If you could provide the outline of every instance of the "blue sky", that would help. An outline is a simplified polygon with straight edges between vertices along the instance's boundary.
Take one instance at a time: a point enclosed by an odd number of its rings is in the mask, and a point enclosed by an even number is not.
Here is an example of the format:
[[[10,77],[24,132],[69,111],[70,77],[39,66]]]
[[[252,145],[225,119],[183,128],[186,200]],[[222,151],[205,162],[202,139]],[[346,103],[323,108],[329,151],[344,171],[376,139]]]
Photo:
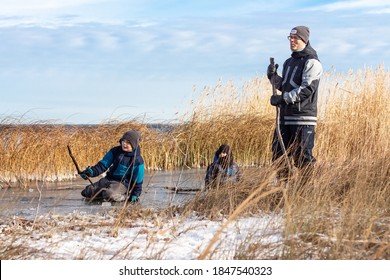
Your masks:
[[[22,118],[27,121],[47,121],[59,123],[102,123],[108,120],[139,119],[150,122],[164,122],[176,119],[188,110],[195,84],[198,91],[205,86],[216,84],[220,78],[224,82],[231,80],[238,86],[257,75],[263,75],[272,55],[280,65],[290,54],[287,36],[292,27],[299,25],[308,25],[311,31],[310,41],[319,54],[325,70],[341,72],[384,64],[389,70],[390,60],[390,0],[307,1],[299,0],[288,1],[176,0],[6,0],[0,0],[0,71],[1,97],[0,121],[10,117]]]

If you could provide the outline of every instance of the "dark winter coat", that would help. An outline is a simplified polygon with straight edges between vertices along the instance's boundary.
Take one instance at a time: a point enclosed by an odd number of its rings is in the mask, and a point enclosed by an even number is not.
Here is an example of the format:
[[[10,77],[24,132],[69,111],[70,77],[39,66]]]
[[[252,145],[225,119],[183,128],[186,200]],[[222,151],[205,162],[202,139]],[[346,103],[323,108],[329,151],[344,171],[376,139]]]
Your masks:
[[[141,152],[139,146],[134,152],[126,152],[122,150],[121,146],[116,146],[108,151],[101,161],[99,161],[96,165],[91,167],[93,171],[93,177],[99,176],[101,174],[107,171],[106,176],[107,179],[116,181],[121,182],[130,190],[132,189],[131,195],[141,196],[142,191],[142,187],[144,176],[144,161],[141,155]]]
[[[206,172],[205,183],[206,187],[210,186],[211,184],[216,183],[223,184],[227,182],[235,182],[239,181],[240,177],[240,171],[238,165],[234,161],[233,155],[232,151],[228,145],[221,145],[214,155],[214,159],[212,163],[208,166]],[[227,156],[223,158],[218,157],[223,152],[227,153]]]
[[[316,125],[317,121],[317,106],[318,92],[320,77],[322,74],[322,66],[318,58],[315,50],[311,46],[309,42],[302,51],[292,53],[290,58],[285,61],[283,65],[283,70],[282,77],[276,75],[276,87],[281,91],[285,102],[281,105],[280,118],[281,123],[285,125]]]

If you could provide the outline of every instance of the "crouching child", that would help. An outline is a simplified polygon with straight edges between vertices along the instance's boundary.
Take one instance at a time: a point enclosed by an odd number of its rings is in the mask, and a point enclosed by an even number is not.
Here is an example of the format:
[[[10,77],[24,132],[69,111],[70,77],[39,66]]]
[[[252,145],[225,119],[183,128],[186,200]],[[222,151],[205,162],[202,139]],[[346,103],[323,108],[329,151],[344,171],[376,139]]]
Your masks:
[[[215,153],[213,162],[207,167],[205,181],[205,185],[206,189],[217,188],[221,185],[225,184],[228,182],[238,182],[240,179],[240,172],[239,167],[234,161],[233,154],[232,150],[229,145],[223,144],[218,149]]]
[[[140,142],[141,138],[139,133],[135,129],[125,132],[119,141],[120,145],[111,148],[97,164],[93,166],[89,166],[83,171],[78,174],[86,180],[90,177],[96,177],[107,171],[106,176],[97,181],[92,185],[88,185],[81,193],[82,196],[89,199],[103,199],[109,201],[123,201],[127,200],[133,204],[139,201],[139,198],[142,192],[142,188],[144,176],[144,162],[141,155]]]

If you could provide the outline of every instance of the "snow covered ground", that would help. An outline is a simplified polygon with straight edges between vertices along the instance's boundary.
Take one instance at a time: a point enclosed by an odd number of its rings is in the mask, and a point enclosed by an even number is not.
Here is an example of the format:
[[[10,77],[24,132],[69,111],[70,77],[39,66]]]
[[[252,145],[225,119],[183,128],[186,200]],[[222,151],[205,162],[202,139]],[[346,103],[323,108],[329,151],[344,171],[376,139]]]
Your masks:
[[[120,226],[114,225],[117,221],[110,215],[82,215],[75,213],[70,215],[41,217],[34,226],[30,220],[26,225],[25,221],[16,219],[0,226],[0,239],[4,246],[21,247],[25,248],[26,253],[12,258],[43,259],[64,259],[68,260],[81,259],[95,260],[124,259],[146,260],[151,259],[174,260],[188,260],[197,259],[204,251],[226,220],[212,221],[195,216],[183,218],[182,217],[162,218],[155,214],[151,215],[148,219],[140,218],[133,220],[122,221]],[[239,219],[228,224],[212,247],[207,258],[227,260],[241,258],[251,253],[251,246],[264,247],[264,255],[257,257],[269,259],[277,252],[282,240],[280,216],[261,216]],[[17,235],[17,239],[13,238]]]
[[[225,227],[226,219],[211,221],[195,215],[187,217],[176,216],[169,218],[165,215],[160,216],[155,213],[146,213],[146,217],[122,220],[119,226],[112,215],[87,215],[80,213],[74,213],[65,216],[55,215],[40,217],[35,221],[14,217],[3,221],[0,226],[0,251],[2,262],[2,280],[31,278],[43,280],[56,278],[87,279],[123,279],[129,277],[140,279],[253,279],[263,278],[270,279],[329,279],[334,276],[344,279],[381,279],[390,272],[389,261],[294,261],[270,260],[275,256],[279,256],[283,247],[282,215],[260,215],[242,218],[231,222]],[[203,255],[207,261],[196,260]],[[251,258],[255,260],[238,260]],[[217,235],[222,228],[221,235]]]

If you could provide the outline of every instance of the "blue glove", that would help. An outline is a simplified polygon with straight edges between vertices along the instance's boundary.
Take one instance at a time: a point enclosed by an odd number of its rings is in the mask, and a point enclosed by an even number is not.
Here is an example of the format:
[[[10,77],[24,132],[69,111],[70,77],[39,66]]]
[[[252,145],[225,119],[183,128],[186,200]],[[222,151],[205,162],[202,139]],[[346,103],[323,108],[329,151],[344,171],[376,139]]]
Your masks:
[[[131,195],[130,200],[130,204],[135,204],[139,201],[139,197],[135,195]]]
[[[89,179],[87,178],[89,177],[93,177],[93,173],[94,175],[93,171],[89,165],[85,170],[80,172],[79,175],[85,180]]]

